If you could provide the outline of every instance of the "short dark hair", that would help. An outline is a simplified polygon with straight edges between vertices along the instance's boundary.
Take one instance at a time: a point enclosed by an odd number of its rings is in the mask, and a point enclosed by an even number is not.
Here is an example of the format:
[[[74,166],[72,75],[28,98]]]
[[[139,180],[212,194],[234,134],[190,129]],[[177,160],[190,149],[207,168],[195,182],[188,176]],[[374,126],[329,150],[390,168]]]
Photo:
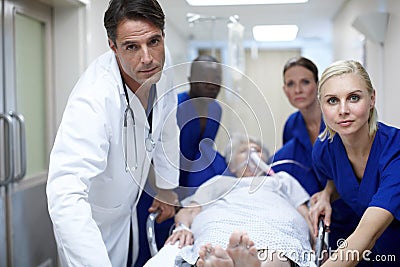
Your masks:
[[[165,20],[165,16],[161,7],[157,0],[110,0],[108,8],[105,13],[104,18],[104,26],[106,29],[108,38],[109,38],[115,43],[116,39],[116,35],[117,27],[120,22],[125,19],[135,20],[136,19],[145,19],[147,20],[163,31],[164,31]]]
[[[200,68],[202,65],[197,63],[206,62],[211,62],[218,63],[219,68],[220,70],[220,63],[217,59],[210,55],[205,54],[201,54],[203,55],[200,55],[193,60],[191,66],[190,75],[192,76],[196,69]]]
[[[316,65],[310,60],[304,57],[296,57],[288,60],[285,65],[283,71],[283,76],[284,76],[287,70],[292,67],[297,66],[301,66],[311,71],[313,74],[315,82],[318,83],[318,69]]]

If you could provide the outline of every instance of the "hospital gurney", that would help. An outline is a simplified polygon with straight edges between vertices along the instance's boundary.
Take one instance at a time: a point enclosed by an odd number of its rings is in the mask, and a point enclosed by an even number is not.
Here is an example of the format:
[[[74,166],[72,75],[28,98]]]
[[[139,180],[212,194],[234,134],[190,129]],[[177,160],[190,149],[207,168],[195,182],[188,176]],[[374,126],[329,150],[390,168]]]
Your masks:
[[[324,251],[324,247],[327,246],[327,237],[326,228],[324,224],[322,219],[319,220],[318,235],[316,241],[315,252],[314,259],[311,260],[310,265],[314,267],[319,267],[322,263]],[[149,215],[146,224],[146,228],[148,243],[150,251],[152,257],[156,256],[158,252],[155,236],[155,221],[160,212],[155,212],[150,214]],[[166,245],[162,250],[165,248],[165,251],[163,251],[163,258],[159,260],[165,264],[168,259],[172,263],[171,267],[175,267],[174,262],[178,251],[177,244],[173,245]],[[144,267],[149,267],[156,266],[157,263],[153,264],[150,260]]]

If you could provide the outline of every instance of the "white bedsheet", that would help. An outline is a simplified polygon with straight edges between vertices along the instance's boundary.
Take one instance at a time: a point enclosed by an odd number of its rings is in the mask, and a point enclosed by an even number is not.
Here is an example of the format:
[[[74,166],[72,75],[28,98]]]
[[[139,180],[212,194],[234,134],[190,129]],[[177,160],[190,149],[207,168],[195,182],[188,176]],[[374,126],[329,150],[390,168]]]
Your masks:
[[[174,267],[175,261],[176,256],[178,256],[180,252],[180,250],[178,247],[178,242],[173,245],[168,244],[163,247],[156,255],[149,260],[147,262],[144,266],[145,267],[158,267],[162,266],[167,267]],[[316,267],[315,262],[314,264],[314,259],[312,258],[310,263],[309,264],[310,267]]]
[[[245,231],[254,242],[257,248],[278,251],[301,266],[308,266],[308,261],[302,256],[311,250],[309,238],[309,229],[305,220],[295,208],[309,200],[309,195],[293,177],[283,171],[272,176],[266,177],[248,177],[240,179],[226,176],[218,176],[209,180],[199,188],[191,200],[202,205],[202,210],[195,218],[191,226],[195,242],[193,246],[188,246],[182,249],[181,255],[183,259],[193,265],[197,259],[199,249],[203,244],[210,243],[214,246],[219,245],[226,249],[229,239],[234,230]],[[256,191],[249,191],[253,183],[261,185]]]
[[[309,238],[309,230],[306,222],[295,208],[309,200],[309,196],[296,179],[284,172],[279,172],[273,176],[267,177],[248,177],[240,179],[226,176],[217,176],[204,183],[190,199],[195,202],[202,205],[202,210],[196,217],[191,226],[195,242],[192,246],[187,246],[178,252],[180,256],[190,264],[194,264],[198,257],[199,248],[204,244],[210,243],[214,246],[219,245],[226,249],[229,238],[234,230],[246,231],[255,244],[257,248],[277,251],[301,266],[309,266],[309,255],[311,250]],[[173,254],[171,251],[175,246],[166,246],[164,254]],[[162,259],[159,266],[166,266],[166,257],[160,256]],[[255,190],[249,190],[253,184],[261,185]],[[175,255],[170,263],[174,266]]]
[[[174,267],[176,257],[180,251],[178,247],[178,242],[177,242],[173,245],[167,244],[153,257],[147,261],[144,267],[158,267],[162,266],[169,267]]]

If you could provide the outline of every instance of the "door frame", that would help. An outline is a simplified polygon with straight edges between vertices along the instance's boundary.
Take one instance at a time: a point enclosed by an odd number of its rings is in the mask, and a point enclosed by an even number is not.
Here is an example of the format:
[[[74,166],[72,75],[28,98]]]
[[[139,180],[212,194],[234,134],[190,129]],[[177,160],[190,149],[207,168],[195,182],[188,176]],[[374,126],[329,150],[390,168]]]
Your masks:
[[[47,220],[44,216],[48,215],[46,202],[45,189],[47,177],[47,167],[46,169],[14,183],[2,187],[5,210],[4,220],[6,225],[5,237],[6,241],[5,254],[6,262],[0,262],[0,266],[15,266],[16,262],[25,261],[34,264],[41,260],[36,258],[49,257],[43,261],[51,263],[46,266],[52,266],[57,262],[54,253],[56,257],[56,247],[49,217]],[[40,21],[44,26],[44,46],[45,62],[44,68],[45,78],[44,82],[46,102],[46,113],[44,134],[47,141],[45,149],[46,154],[49,154],[54,128],[53,118],[54,108],[53,72],[52,17],[52,8],[38,1],[8,0],[2,0],[2,41],[2,67],[3,83],[1,87],[2,101],[0,105],[1,111],[7,114],[11,112],[18,112],[17,99],[17,77],[15,19],[17,13]],[[38,243],[31,238],[24,243],[22,239],[29,238],[37,226],[30,220],[37,217],[41,217],[40,224],[45,226],[50,236],[42,236],[44,240],[50,240],[49,245],[43,245],[44,256],[40,256],[34,247]],[[15,148],[18,155],[14,159],[20,161],[22,152]],[[14,162],[13,166],[20,165],[20,162]],[[5,162],[9,161],[13,159],[4,158]],[[30,214],[36,214],[33,218]],[[22,251],[15,251],[22,248]]]

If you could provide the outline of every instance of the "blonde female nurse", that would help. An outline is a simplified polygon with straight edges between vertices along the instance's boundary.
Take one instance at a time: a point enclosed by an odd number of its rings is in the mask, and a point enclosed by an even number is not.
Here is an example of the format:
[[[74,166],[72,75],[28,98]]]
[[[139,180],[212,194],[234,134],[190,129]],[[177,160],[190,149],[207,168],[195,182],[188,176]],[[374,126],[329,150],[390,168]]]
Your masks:
[[[352,234],[340,245],[338,250],[322,266],[354,266],[360,261],[370,261],[375,266],[399,266],[400,260],[400,251],[399,247],[400,231],[400,130],[377,121],[377,113],[375,107],[375,92],[368,74],[361,64],[354,61],[349,60],[335,62],[324,71],[319,84],[318,95],[326,128],[314,145],[312,157],[316,172],[320,179],[328,179],[326,186],[313,206],[310,211],[316,233],[318,216],[324,215],[325,224],[329,226],[331,221],[331,202],[339,198],[343,199],[356,213],[359,220],[359,224]],[[359,255],[359,259],[348,255]]]

